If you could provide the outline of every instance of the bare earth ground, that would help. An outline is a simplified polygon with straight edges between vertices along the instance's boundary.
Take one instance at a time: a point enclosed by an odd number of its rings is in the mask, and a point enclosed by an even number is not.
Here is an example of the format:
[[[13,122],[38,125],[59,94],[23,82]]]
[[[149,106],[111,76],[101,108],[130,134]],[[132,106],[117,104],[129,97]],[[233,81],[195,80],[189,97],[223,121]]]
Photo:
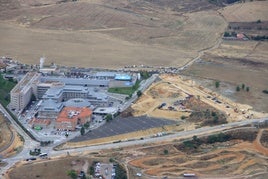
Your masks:
[[[191,155],[187,155],[170,144],[153,147],[146,147],[136,151],[141,154],[137,156],[136,155],[134,160],[129,159],[128,162],[130,171],[133,170],[132,175],[135,175],[135,172],[141,171],[145,174],[144,178],[150,178],[150,176],[169,176],[169,178],[181,176],[185,173],[194,173],[198,175],[198,177],[205,178],[209,177],[211,178],[216,177],[222,178],[234,176],[251,176],[251,178],[258,173],[265,173],[264,176],[267,176],[267,155],[268,149],[259,145],[259,141],[258,137],[253,143],[244,141],[234,140],[222,143],[218,143],[213,145],[206,145],[202,146],[203,152],[191,153]],[[168,154],[164,156],[164,150],[169,150]]]
[[[256,110],[262,112],[268,112],[268,95],[261,92],[268,88],[268,65],[267,56],[268,42],[240,41],[224,41],[219,48],[211,51],[203,56],[201,61],[194,64],[185,71],[184,74],[192,76],[196,79],[195,81],[200,84],[225,96],[226,96],[235,101],[244,104],[249,104]],[[240,92],[236,92],[236,88],[239,84],[240,88],[243,83],[250,88],[249,93],[242,89]],[[217,90],[215,87],[215,80],[221,81],[221,85]]]
[[[229,98],[236,102],[249,105],[259,112],[268,112],[268,95],[261,92],[268,88],[268,65],[267,56],[268,42],[246,41],[222,41],[219,47],[206,52],[201,58],[202,60],[195,63],[182,73],[191,76],[195,81],[201,85]],[[268,1],[253,1],[255,2],[239,3],[219,10],[224,17],[229,22],[255,22],[258,20],[267,21],[268,17],[268,11],[266,10],[268,6]],[[241,85],[244,84],[249,87],[250,91],[241,90],[240,92],[236,92],[236,87]],[[216,89],[215,86],[215,81],[220,81],[220,88]],[[250,31],[257,34],[262,33],[256,29]]]
[[[159,82],[166,84],[166,87],[161,90],[167,93],[169,92],[165,89],[171,86],[175,89],[182,94],[193,95],[197,97],[198,95],[200,100],[209,105],[220,111],[224,112],[228,116],[227,120],[230,121],[240,120],[246,117],[246,116],[253,117],[261,117],[267,115],[267,114],[260,113],[253,110],[251,106],[238,103],[235,102],[225,97],[218,94],[218,93],[207,88],[205,88],[201,85],[192,80],[187,78],[188,77],[173,75],[164,75],[160,76],[163,81]],[[222,103],[218,103],[210,99],[214,97],[217,97]],[[159,94],[160,98],[156,99],[157,100],[161,100],[165,103],[165,100],[161,99],[161,94],[160,96]],[[148,89],[149,91],[155,88],[154,87],[153,85],[152,87]],[[138,103],[134,105],[134,107],[139,105],[139,100]],[[145,106],[149,109],[151,107],[147,106]],[[169,98],[174,100],[176,100],[173,98]],[[230,106],[227,109],[226,106]],[[237,112],[235,112],[235,109],[237,109]],[[146,93],[144,94],[148,94],[148,92]],[[166,117],[168,118],[168,114]],[[210,98],[207,97],[210,96]],[[159,101],[158,104],[160,103]]]
[[[115,141],[130,139],[139,139],[142,137],[150,137],[160,132],[171,133],[178,131],[189,130],[194,129],[200,125],[200,121],[181,120],[181,116],[189,116],[191,112],[192,108],[188,108],[180,109],[179,106],[174,105],[174,102],[181,100],[185,100],[186,96],[192,95],[196,98],[200,99],[199,105],[205,105],[206,109],[212,108],[216,111],[218,111],[226,115],[227,121],[230,122],[242,120],[246,118],[260,118],[268,115],[267,114],[254,111],[251,106],[238,103],[233,101],[194,82],[194,81],[182,76],[174,75],[160,75],[161,80],[155,83],[148,89],[144,93],[138,101],[131,106],[131,114],[135,116],[142,116],[146,115],[152,117],[164,118],[174,120],[181,122],[180,125],[167,126],[158,128],[154,128],[120,135],[97,139],[79,142],[68,142],[56,148],[59,149],[66,149],[99,144],[108,143]],[[221,103],[219,104],[211,99],[216,96]],[[157,108],[163,103],[167,104],[161,109]],[[169,106],[173,106],[175,110],[168,110]],[[210,95],[210,99],[206,97]],[[230,106],[227,109],[226,106]]]
[[[267,159],[268,149],[262,146],[259,141],[263,134],[262,130],[259,130],[258,135],[253,142],[238,140],[231,140],[226,142],[211,144],[206,144],[201,146],[201,151],[194,153],[190,155],[180,150],[175,146],[180,142],[175,141],[158,144],[145,145],[141,146],[123,148],[100,151],[88,154],[83,154],[83,159],[81,156],[71,157],[56,159],[52,159],[48,161],[40,159],[34,162],[22,162],[9,172],[9,178],[31,178],[35,177],[46,178],[67,178],[66,174],[68,170],[75,168],[79,170],[85,162],[86,159],[90,165],[93,160],[107,162],[111,158],[115,159],[128,168],[127,169],[128,177],[132,179],[137,178],[136,173],[142,173],[142,178],[147,178],[168,176],[168,178],[178,178],[184,173],[195,173],[201,178],[214,177],[227,178],[235,176],[243,178],[262,178],[268,174],[267,168],[268,166]],[[164,150],[168,150],[168,154],[164,154]],[[250,130],[246,129],[245,130],[250,133]]]
[[[210,4],[205,0],[198,2],[192,0],[187,3],[173,0],[157,2],[151,1],[141,1],[137,2],[127,1],[100,1],[102,0],[72,2],[56,4],[49,1],[42,5],[43,1],[20,1],[12,0],[8,5],[14,5],[10,8],[4,8],[0,12],[0,16],[2,20],[0,24],[1,39],[0,44],[0,54],[3,56],[9,56],[14,57],[22,62],[29,63],[38,63],[40,56],[45,55],[48,59],[48,63],[53,61],[58,64],[88,67],[120,67],[134,64],[139,65],[141,64],[155,66],[180,66],[197,56],[197,52],[202,49],[208,48],[214,44],[223,32],[227,25],[222,17],[215,10],[215,6]],[[199,11],[204,9],[212,9],[205,11]]]
[[[67,174],[68,171],[72,169],[77,171],[79,172],[82,170],[87,171],[89,162],[91,166],[93,159],[88,159],[88,157],[72,157],[69,156],[58,159],[54,159],[50,161],[48,160],[41,160],[37,162],[31,163],[33,162],[21,162],[13,171],[15,172],[11,172],[9,178],[12,179],[22,179],[37,178],[41,178],[45,179],[50,178],[60,179],[67,178],[65,179],[70,178]]]

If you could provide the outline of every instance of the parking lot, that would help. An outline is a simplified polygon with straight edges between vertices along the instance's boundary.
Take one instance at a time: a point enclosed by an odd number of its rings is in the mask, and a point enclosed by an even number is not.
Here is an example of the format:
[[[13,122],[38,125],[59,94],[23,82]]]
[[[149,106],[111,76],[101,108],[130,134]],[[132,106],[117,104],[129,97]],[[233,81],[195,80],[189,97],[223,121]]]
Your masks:
[[[104,125],[87,133],[83,136],[80,136],[75,138],[70,141],[75,142],[86,140],[96,139],[99,138],[108,137],[120,134],[128,133],[137,131],[142,130],[150,129],[151,128],[160,127],[166,125],[171,125],[177,123],[174,121],[165,119],[153,118],[142,116],[144,117],[138,117],[118,118],[114,119],[110,122],[108,122]]]

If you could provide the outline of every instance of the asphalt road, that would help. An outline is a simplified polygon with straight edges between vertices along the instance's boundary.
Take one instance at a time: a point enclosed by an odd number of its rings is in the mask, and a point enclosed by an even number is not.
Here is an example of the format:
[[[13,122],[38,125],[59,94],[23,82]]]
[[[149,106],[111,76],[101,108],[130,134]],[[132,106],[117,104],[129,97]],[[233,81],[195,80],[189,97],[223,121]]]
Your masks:
[[[6,170],[13,166],[15,163],[21,160],[29,157],[29,150],[30,150],[38,146],[39,144],[39,143],[33,140],[25,133],[23,129],[20,128],[20,127],[13,119],[1,104],[0,103],[0,108],[1,110],[7,118],[11,123],[12,125],[16,130],[24,139],[25,140],[23,150],[17,155],[11,158],[4,159],[2,160],[8,163],[6,167],[0,168],[1,174],[5,172],[6,172]]]
[[[118,148],[123,147],[137,145],[153,143],[171,140],[178,139],[190,138],[195,135],[197,136],[211,133],[218,132],[228,129],[245,125],[260,121],[268,120],[268,118],[263,118],[259,119],[250,119],[238,122],[229,123],[222,126],[222,125],[211,127],[205,127],[193,130],[179,132],[174,134],[159,137],[147,138],[142,139],[144,140],[126,141],[118,143],[113,143],[101,145],[78,148],[58,151],[54,151],[52,147],[42,148],[42,152],[48,153],[49,157],[53,157],[65,155],[68,153],[71,154],[79,154],[85,152],[96,151],[104,149]],[[6,171],[18,162],[27,158],[29,158],[29,149],[33,149],[40,144],[32,140],[16,123],[2,106],[0,104],[0,108],[4,114],[5,114],[12,124],[20,134],[24,137],[25,141],[24,147],[22,151],[17,155],[7,159],[3,159],[3,161],[8,163],[6,166],[1,168],[1,175],[6,173]]]
[[[113,143],[87,147],[71,149],[59,151],[50,151],[50,156],[57,156],[65,154],[68,152],[71,154],[84,153],[82,152],[96,151],[100,150],[105,149],[117,148],[130,146],[135,145],[139,145],[144,144],[153,143],[177,139],[184,139],[193,137],[195,134],[196,136],[218,132],[235,127],[243,126],[248,124],[252,124],[253,122],[257,122],[263,120],[268,120],[268,118],[263,118],[261,119],[257,119],[245,120],[243,121],[230,123],[223,126],[222,125],[210,127],[206,127],[200,128],[194,130],[184,131],[169,135],[161,136],[162,137],[145,138],[144,140],[126,141],[119,143]]]

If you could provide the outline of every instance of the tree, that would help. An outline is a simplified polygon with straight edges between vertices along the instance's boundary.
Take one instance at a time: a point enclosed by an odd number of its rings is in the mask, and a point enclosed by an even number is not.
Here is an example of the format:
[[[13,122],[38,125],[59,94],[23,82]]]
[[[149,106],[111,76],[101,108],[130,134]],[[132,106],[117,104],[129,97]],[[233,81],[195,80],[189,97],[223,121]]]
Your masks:
[[[146,79],[150,77],[150,74],[146,71],[141,71],[140,74],[143,79]]]
[[[113,118],[114,117],[110,114],[107,114],[105,118],[107,122],[111,121]]]
[[[75,170],[69,170],[67,173],[67,175],[71,177],[72,179],[76,179],[77,178],[77,174]]]
[[[193,137],[193,141],[197,141],[198,139],[198,137],[194,135]]]
[[[211,114],[213,116],[217,116],[216,112],[212,111]]]
[[[263,90],[262,92],[266,94],[268,94],[268,90]]]
[[[137,96],[139,97],[143,94],[142,93],[139,89],[137,92]]]
[[[110,158],[109,161],[111,163],[113,163],[115,160],[112,158]]]
[[[227,32],[224,32],[224,37],[229,37],[231,35]]]
[[[31,101],[36,101],[36,98],[34,94],[32,94],[31,97]]]
[[[84,135],[85,133],[85,128],[83,126],[80,130],[81,135]]]
[[[231,31],[231,36],[236,37],[237,35],[237,33],[233,31],[232,33]]]
[[[240,87],[238,85],[236,88],[237,93],[238,92],[240,91]]]
[[[88,171],[90,175],[94,175],[94,167],[91,165],[88,169]]]
[[[246,91],[249,92],[250,88],[249,90],[249,87],[246,87]]]
[[[220,82],[218,81],[215,82],[215,87],[218,88],[219,88],[220,84]]]
[[[166,149],[164,151],[165,156],[166,155],[170,152]]]
[[[192,140],[196,146],[197,148],[197,145],[201,145],[201,141],[198,137],[194,135]]]
[[[129,96],[129,99],[132,98],[132,94],[129,94],[128,98]]]
[[[87,121],[84,125],[84,126],[87,130],[90,126],[90,123],[88,122]]]
[[[219,119],[217,115],[213,117],[213,123],[216,124],[218,123],[218,119]]]
[[[187,118],[186,116],[182,115],[181,118],[183,120]]]
[[[245,88],[245,84],[241,84],[243,85],[241,86],[244,91]]]

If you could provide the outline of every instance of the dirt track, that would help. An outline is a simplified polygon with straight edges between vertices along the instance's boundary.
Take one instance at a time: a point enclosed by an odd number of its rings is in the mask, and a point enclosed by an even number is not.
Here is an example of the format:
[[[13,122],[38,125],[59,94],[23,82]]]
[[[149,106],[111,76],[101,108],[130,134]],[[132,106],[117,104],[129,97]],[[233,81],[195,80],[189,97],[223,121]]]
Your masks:
[[[144,178],[150,178],[150,176],[158,176],[158,177],[167,175],[171,177],[178,176],[182,176],[183,173],[194,173],[200,177],[214,177],[218,176],[223,177],[230,177],[239,175],[243,176],[252,175],[263,172],[267,174],[267,165],[268,167],[267,158],[267,148],[261,148],[253,142],[253,143],[236,140],[213,145],[202,146],[206,152],[188,155],[177,150],[171,145],[165,145],[145,148],[141,148],[138,152],[142,152],[142,154],[134,159],[129,161],[129,169],[133,170],[136,167],[143,171],[146,177]],[[164,155],[163,150],[169,150],[168,154]],[[254,140],[257,141],[259,136]],[[147,157],[147,153],[151,153]],[[260,130],[259,134],[262,134]]]

